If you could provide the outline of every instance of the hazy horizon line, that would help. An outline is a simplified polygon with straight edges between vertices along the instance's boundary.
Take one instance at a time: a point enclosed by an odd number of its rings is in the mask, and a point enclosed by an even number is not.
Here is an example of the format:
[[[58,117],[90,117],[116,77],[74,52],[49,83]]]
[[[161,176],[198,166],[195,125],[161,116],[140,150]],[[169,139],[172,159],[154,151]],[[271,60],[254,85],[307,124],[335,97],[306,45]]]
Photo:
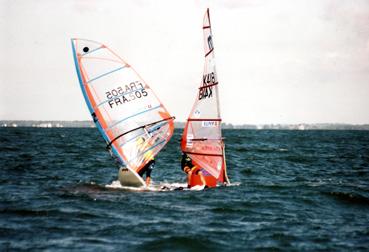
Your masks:
[[[284,123],[277,122],[259,123],[255,123],[251,122],[245,123],[234,123],[230,122],[222,121],[222,124],[235,125],[301,125],[306,124],[304,125],[323,124],[335,124],[340,125],[338,124],[345,125],[369,125],[369,122],[365,123],[358,123],[338,122],[304,122]],[[15,122],[21,122],[19,121],[28,122],[89,122],[93,123],[93,120],[65,120],[55,119],[49,120],[39,119],[41,120],[35,119],[30,119],[32,120],[26,119],[0,119],[0,122],[10,122],[8,121]],[[186,123],[186,121],[175,121],[175,123]]]

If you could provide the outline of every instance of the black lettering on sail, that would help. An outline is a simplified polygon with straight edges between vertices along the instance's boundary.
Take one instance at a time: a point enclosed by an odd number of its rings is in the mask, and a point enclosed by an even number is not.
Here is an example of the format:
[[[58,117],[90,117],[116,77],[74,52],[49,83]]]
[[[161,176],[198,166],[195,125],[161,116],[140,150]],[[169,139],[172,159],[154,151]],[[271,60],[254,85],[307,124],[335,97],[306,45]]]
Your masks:
[[[200,88],[199,93],[199,94],[198,100],[205,99],[203,98],[208,98],[212,97],[212,95],[213,87],[211,86],[209,87]]]
[[[203,86],[204,86],[216,83],[216,79],[215,74],[216,73],[212,72],[211,73],[203,75]]]
[[[200,89],[199,91],[199,95],[198,100],[201,100],[203,97],[203,89]]]
[[[209,89],[209,95],[208,96],[209,98],[212,97],[212,88],[214,87],[208,87]]]
[[[210,86],[216,84],[216,77],[214,72],[210,72],[212,73],[204,74],[203,77],[203,82],[202,86],[203,86],[199,91],[199,95],[198,99],[200,100],[204,98],[208,98],[212,97],[213,86]]]

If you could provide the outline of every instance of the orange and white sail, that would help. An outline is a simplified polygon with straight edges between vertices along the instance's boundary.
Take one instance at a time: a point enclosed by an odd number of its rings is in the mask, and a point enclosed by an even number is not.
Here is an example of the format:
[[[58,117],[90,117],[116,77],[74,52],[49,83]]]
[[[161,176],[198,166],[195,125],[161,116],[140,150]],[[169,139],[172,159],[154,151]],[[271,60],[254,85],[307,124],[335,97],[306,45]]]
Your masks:
[[[121,58],[105,45],[94,41],[81,39],[72,39],[72,46],[76,69],[83,95],[93,119],[96,125],[106,142],[107,146],[123,165],[135,172],[139,172],[141,168],[161,150],[171,138],[174,128],[173,121],[174,117],[171,116],[152,90],[130,65]]]
[[[204,50],[205,65],[202,80],[200,86],[197,91],[196,99],[190,114],[187,120],[181,142],[181,146],[182,152],[186,153],[198,167],[202,168],[219,182],[228,182],[226,171],[226,167],[224,145],[221,129],[221,119],[219,102],[218,79],[215,64],[214,48],[209,11],[207,8],[203,22]]]

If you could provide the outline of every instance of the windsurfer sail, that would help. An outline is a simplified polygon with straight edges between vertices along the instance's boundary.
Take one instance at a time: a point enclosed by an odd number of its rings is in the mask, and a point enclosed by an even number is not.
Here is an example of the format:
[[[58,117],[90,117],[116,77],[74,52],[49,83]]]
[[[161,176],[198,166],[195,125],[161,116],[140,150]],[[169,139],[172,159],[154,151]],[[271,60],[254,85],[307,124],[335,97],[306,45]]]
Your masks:
[[[119,161],[125,167],[124,171],[128,171],[132,174],[139,180],[140,178],[137,174],[166,144],[170,139],[173,133],[174,127],[173,122],[174,118],[168,112],[149,86],[142,79],[132,67],[105,45],[94,41],[81,39],[72,39],[72,47],[76,69],[82,91],[90,113],[96,125],[107,144],[108,148],[111,152]],[[145,139],[145,145],[137,145],[137,139]],[[138,183],[145,184],[142,179]]]
[[[224,183],[229,183],[226,167],[224,144],[221,129],[221,119],[219,105],[218,80],[215,66],[214,47],[209,12],[208,8],[203,19],[204,53],[205,62],[202,82],[197,92],[197,96],[194,104],[186,123],[181,142],[181,150],[190,157],[195,166],[202,169],[207,186],[215,186],[217,182]],[[201,184],[201,180],[195,178],[190,181],[190,186]]]

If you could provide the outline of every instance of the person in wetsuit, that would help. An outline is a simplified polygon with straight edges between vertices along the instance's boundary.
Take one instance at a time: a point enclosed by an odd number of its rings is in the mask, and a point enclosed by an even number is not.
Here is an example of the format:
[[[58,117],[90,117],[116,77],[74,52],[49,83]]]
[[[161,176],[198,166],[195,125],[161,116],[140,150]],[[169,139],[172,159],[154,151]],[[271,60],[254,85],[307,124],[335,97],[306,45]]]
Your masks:
[[[181,167],[183,171],[187,174],[187,180],[188,188],[191,188],[192,180],[193,176],[195,175],[199,175],[202,183],[202,185],[206,187],[206,182],[204,178],[202,173],[201,168],[200,168],[192,163],[192,159],[185,153],[183,153],[182,156],[181,163]]]
[[[156,160],[152,159],[140,170],[138,174],[143,178],[144,174],[145,176],[145,181],[147,186],[149,186],[151,182],[151,173],[155,166],[155,161]]]
[[[151,173],[155,166],[155,162],[154,158],[153,153],[151,150],[144,152],[144,160],[149,160],[143,168],[142,167],[138,173],[143,179],[144,174],[145,176],[145,181],[147,186],[149,186],[151,182]],[[138,148],[141,152],[142,151],[144,150],[146,145],[144,137],[139,137],[141,138],[138,138],[136,144],[137,142]]]

